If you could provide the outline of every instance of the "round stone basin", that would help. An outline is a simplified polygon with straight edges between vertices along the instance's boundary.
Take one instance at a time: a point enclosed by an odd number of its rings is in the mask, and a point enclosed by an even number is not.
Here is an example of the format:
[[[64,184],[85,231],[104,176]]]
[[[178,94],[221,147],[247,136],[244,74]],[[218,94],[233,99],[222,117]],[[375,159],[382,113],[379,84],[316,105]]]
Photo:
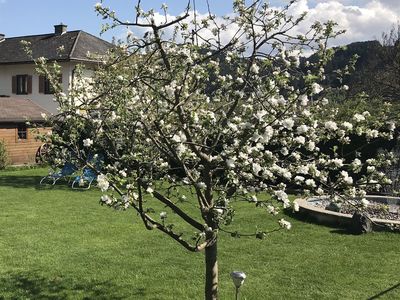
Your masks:
[[[328,197],[323,196],[319,197],[313,197],[305,199],[300,198],[295,200],[299,205],[299,212],[310,217],[320,223],[343,227],[350,226],[353,215],[353,213],[344,208],[342,211],[335,211],[334,207],[330,207],[330,202]],[[370,210],[370,205],[372,213],[368,212],[371,217],[372,224],[374,230],[396,229],[400,229],[400,197],[396,197],[372,195],[369,195],[365,197],[371,203],[367,206],[367,210]],[[383,212],[380,213],[374,213],[372,208],[376,207]]]

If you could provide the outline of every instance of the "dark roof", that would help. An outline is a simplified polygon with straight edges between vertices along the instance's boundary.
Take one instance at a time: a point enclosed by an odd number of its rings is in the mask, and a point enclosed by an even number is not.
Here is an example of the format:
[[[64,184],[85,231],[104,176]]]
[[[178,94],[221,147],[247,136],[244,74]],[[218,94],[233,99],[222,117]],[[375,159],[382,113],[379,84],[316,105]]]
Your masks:
[[[87,57],[87,53],[89,52],[93,54],[105,54],[113,45],[110,43],[83,31],[70,31],[60,35],[54,34],[47,34],[27,36],[7,38],[0,42],[0,64],[7,64],[32,62],[32,59],[26,54],[20,41],[25,41],[30,42],[33,56],[36,59],[43,56],[49,60],[66,61],[74,60],[79,61],[87,61],[94,60]],[[60,47],[63,47],[63,51],[59,52]]]
[[[33,121],[31,122],[43,122],[44,118],[40,115],[43,113],[51,115],[47,110],[32,101],[28,99],[17,98],[7,97],[0,97],[0,123]]]

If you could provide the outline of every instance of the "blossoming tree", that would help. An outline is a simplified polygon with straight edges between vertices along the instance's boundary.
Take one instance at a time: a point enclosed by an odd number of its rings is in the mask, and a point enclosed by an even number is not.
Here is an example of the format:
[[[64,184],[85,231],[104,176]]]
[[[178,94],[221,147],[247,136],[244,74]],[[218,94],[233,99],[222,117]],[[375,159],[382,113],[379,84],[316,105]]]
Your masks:
[[[314,24],[307,33],[300,34],[295,30],[306,15],[295,17],[289,15],[290,5],[282,10],[273,9],[264,1],[256,0],[247,6],[244,0],[234,0],[232,15],[222,18],[210,14],[192,19],[190,8],[178,17],[170,17],[164,4],[165,16],[160,19],[153,11],[143,12],[138,2],[134,22],[123,22],[111,10],[100,3],[96,5],[97,12],[110,22],[105,29],[121,25],[130,27],[127,41],[114,49],[89,81],[77,80],[66,95],[56,88],[56,100],[59,104],[60,114],[52,119],[54,132],[45,138],[51,145],[54,160],[75,158],[98,171],[98,185],[104,193],[100,201],[110,207],[136,210],[147,229],[161,231],[191,252],[205,251],[205,299],[218,299],[218,275],[217,252],[218,237],[221,232],[229,232],[236,237],[242,233],[228,231],[228,225],[233,221],[235,201],[243,201],[264,209],[277,219],[277,228],[290,229],[292,224],[277,215],[281,202],[284,208],[297,207],[288,198],[288,188],[307,194],[330,195],[340,201],[350,199],[361,206],[368,190],[384,180],[384,175],[377,170],[383,161],[378,158],[367,159],[357,156],[357,150],[346,151],[354,136],[365,136],[370,140],[392,137],[394,125],[383,118],[370,123],[367,111],[345,122],[335,123],[335,110],[328,111],[324,88],[319,84],[324,77],[323,65],[332,53],[326,49],[327,39],[336,35],[333,22]],[[299,68],[301,51],[306,47],[319,53],[319,61],[304,64],[305,73]],[[40,59],[37,67],[57,84],[57,67],[48,66],[45,59]],[[104,155],[105,167],[99,171],[87,158],[96,152]],[[182,233],[178,227],[183,223],[196,231],[195,236]],[[264,238],[274,227],[251,233],[258,238]],[[192,201],[196,209],[187,209],[187,201]],[[171,220],[179,217],[182,221],[174,225]]]

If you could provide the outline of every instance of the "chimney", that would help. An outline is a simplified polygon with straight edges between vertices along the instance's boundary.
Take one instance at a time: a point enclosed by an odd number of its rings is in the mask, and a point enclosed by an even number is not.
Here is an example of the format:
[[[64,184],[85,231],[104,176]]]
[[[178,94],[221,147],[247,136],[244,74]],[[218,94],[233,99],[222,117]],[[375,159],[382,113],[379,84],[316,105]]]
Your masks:
[[[0,33],[0,41],[1,43],[4,39],[5,41],[5,34]]]
[[[62,23],[58,24],[60,25],[54,25],[55,32],[54,30],[55,35],[61,35],[67,32],[67,25],[66,25]]]

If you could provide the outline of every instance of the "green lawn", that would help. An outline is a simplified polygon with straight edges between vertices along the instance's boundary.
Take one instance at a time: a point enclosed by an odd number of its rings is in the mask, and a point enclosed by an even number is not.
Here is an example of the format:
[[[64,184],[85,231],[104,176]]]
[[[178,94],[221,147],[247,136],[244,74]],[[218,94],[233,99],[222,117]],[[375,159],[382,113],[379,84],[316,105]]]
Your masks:
[[[203,299],[203,255],[190,253],[170,239],[158,232],[146,231],[133,211],[120,212],[98,205],[99,193],[95,188],[89,191],[74,191],[62,183],[51,189],[39,187],[38,183],[41,177],[47,173],[45,169],[0,172],[0,299]],[[233,270],[243,270],[248,276],[241,292],[243,299],[400,299],[400,233],[375,233],[359,236],[348,235],[337,229],[311,224],[285,216],[293,225],[293,230],[273,233],[266,240],[236,239],[222,235],[219,245],[220,283],[220,299],[234,299],[234,289],[228,274]],[[274,224],[268,216],[259,209],[246,208],[235,218],[241,229],[254,230],[255,223],[264,228],[272,228]]]

